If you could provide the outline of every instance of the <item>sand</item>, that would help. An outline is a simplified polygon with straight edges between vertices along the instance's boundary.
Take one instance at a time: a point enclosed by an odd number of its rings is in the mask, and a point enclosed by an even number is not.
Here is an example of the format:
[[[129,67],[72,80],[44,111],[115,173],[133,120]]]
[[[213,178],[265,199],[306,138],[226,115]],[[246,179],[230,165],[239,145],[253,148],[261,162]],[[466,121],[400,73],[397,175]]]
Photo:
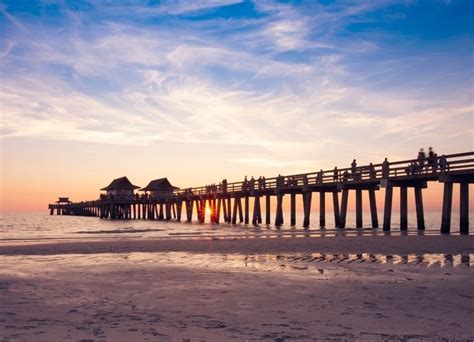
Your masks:
[[[88,341],[194,341],[257,340],[272,341],[295,340],[375,340],[474,340],[474,274],[472,264],[448,263],[443,255],[474,254],[474,245],[472,236],[388,236],[384,237],[348,237],[212,240],[126,240],[50,243],[35,243],[3,242],[0,247],[0,340],[41,341],[79,340]],[[444,253],[438,262],[431,263],[397,256],[412,253]],[[379,253],[357,259],[351,253]],[[321,252],[333,253],[323,259],[317,257]]]
[[[124,239],[65,241],[48,242],[48,240],[19,242],[9,241],[0,244],[0,255],[36,255],[69,254],[124,253],[137,252],[188,252],[221,253],[244,253],[248,254],[278,252],[299,252],[303,253],[320,252],[349,253],[363,253],[405,254],[414,253],[418,254],[429,253],[474,253],[474,236],[437,235],[431,236],[417,235],[413,236],[342,236],[320,237],[266,238],[238,238],[180,239],[138,239],[128,238]]]

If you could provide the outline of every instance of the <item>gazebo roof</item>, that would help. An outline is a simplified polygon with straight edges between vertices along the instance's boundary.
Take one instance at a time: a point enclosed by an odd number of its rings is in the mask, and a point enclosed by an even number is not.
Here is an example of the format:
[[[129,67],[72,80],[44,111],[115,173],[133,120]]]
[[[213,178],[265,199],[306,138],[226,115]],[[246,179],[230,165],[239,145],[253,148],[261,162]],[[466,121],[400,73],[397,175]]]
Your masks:
[[[145,187],[139,190],[140,191],[168,191],[178,189],[180,188],[174,186],[169,182],[167,178],[159,178],[161,179],[156,179],[149,182],[149,184]]]
[[[108,186],[101,189],[102,190],[110,190],[114,189],[125,190],[131,190],[138,189],[141,187],[132,184],[128,179],[127,177],[123,177],[115,179],[114,179]]]

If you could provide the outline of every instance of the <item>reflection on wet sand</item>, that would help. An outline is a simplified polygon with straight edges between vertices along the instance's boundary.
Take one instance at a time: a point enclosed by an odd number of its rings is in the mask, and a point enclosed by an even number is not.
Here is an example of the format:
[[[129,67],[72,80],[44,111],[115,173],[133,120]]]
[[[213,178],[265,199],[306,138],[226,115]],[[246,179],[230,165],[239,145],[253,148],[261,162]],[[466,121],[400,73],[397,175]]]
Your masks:
[[[296,263],[305,263],[309,264],[322,262],[338,264],[366,263],[390,264],[395,265],[419,265],[427,267],[437,266],[442,267],[447,266],[451,266],[455,267],[464,266],[470,267],[474,266],[474,254],[455,254],[420,254],[396,255],[392,254],[388,255],[368,253],[347,254],[319,253],[296,255],[269,255],[245,256],[245,265],[251,261],[256,261],[261,262],[277,260],[281,262]]]
[[[137,262],[144,262],[165,264],[169,266],[175,266],[195,268],[200,267],[217,270],[244,269],[251,269],[276,272],[299,271],[315,272],[323,274],[327,274],[329,270],[344,269],[348,270],[356,268],[367,267],[385,269],[384,266],[395,267],[416,267],[419,272],[419,268],[432,268],[437,269],[447,267],[470,270],[474,265],[474,254],[405,254],[407,255],[362,253],[353,254],[349,253],[342,253],[280,254],[254,254],[250,255],[238,254],[207,254],[179,252],[169,252],[167,253],[132,253],[126,257]]]
[[[277,229],[270,227],[263,229],[256,227],[243,230],[238,233],[221,232],[217,230],[213,231],[207,230],[195,232],[166,232],[166,234],[157,238],[163,239],[171,238],[188,239],[213,239],[238,238],[244,239],[261,238],[299,238],[310,237],[363,236],[404,236],[427,235],[439,236],[441,234],[437,231],[389,231],[385,231],[378,229],[310,229],[299,229],[295,228],[288,230]],[[102,230],[96,231],[78,231],[77,234],[94,235],[104,234],[104,236],[118,234],[131,234],[157,232],[166,231],[163,229],[128,229],[126,230],[114,230],[106,231]],[[146,238],[147,235],[139,236],[134,237]],[[454,232],[452,235],[459,235]]]

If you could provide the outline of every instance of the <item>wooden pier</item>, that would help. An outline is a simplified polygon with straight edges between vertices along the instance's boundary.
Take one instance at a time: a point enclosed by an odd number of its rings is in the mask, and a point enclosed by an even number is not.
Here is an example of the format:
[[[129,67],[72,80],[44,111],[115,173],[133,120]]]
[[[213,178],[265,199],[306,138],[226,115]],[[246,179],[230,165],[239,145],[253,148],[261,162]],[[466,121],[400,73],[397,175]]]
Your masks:
[[[290,225],[296,225],[296,197],[301,196],[303,204],[303,227],[309,227],[313,193],[319,193],[319,226],[326,226],[326,194],[332,196],[336,228],[345,228],[350,190],[355,192],[356,228],[363,228],[362,193],[368,191],[372,228],[378,228],[379,224],[375,192],[385,187],[383,230],[387,231],[391,230],[393,194],[393,188],[400,188],[400,229],[405,232],[408,228],[408,189],[412,187],[414,195],[418,230],[424,230],[425,226],[422,191],[432,182],[440,182],[444,184],[441,233],[450,233],[453,186],[459,184],[460,190],[460,233],[469,235],[469,185],[474,181],[474,151],[443,156],[421,162],[417,159],[360,166],[353,165],[349,168],[336,169],[300,174],[254,179],[229,183],[225,180],[216,185],[179,189],[171,185],[166,178],[155,180],[140,191],[146,192],[141,195],[134,193],[137,188],[125,177],[114,180],[105,190],[107,194],[102,196],[98,200],[74,203],[65,198],[49,206],[50,214],[67,215],[95,216],[105,219],[128,219],[171,220],[182,221],[183,205],[185,216],[184,221],[191,222],[195,212],[200,223],[205,222],[207,207],[211,223],[217,224],[222,221],[234,224],[241,223],[257,225],[262,223],[271,224],[271,218],[274,213],[274,226],[280,226],[284,223],[283,206],[283,199],[287,194],[290,198]],[[271,197],[276,197],[276,209],[273,214],[270,207]],[[253,198],[252,218],[250,218],[250,198]],[[265,201],[265,213],[262,212],[261,201]]]

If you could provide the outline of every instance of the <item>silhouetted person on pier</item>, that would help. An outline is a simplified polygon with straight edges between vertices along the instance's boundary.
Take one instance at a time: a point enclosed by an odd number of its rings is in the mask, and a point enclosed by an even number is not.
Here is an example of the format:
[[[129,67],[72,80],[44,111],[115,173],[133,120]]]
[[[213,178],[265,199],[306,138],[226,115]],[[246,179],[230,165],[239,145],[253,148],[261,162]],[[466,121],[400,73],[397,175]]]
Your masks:
[[[322,183],[323,181],[323,171],[321,168],[317,175],[316,179],[316,183]]]
[[[337,166],[335,166],[333,173],[333,178],[334,182],[338,182],[339,178],[339,172]]]
[[[374,163],[370,163],[369,166],[369,173],[370,179],[375,179],[376,177],[376,173],[377,173],[373,164]]]
[[[431,164],[431,163],[434,158],[435,152],[434,152],[432,147],[430,145],[428,155],[428,163]]]
[[[447,161],[446,156],[443,154],[439,159],[439,166],[441,170],[441,171],[445,173],[449,171],[449,165]]]
[[[243,191],[247,191],[248,187],[248,180],[246,175],[242,184],[242,189]]]
[[[382,178],[388,178],[389,176],[390,170],[389,163],[387,158],[385,158],[382,164]]]
[[[351,170],[352,174],[355,174],[357,170],[357,166],[356,159],[353,159],[352,163],[351,164]]]
[[[433,173],[436,173],[438,169],[439,163],[439,159],[436,153],[434,153],[432,164],[432,169]]]
[[[431,167],[433,173],[434,171],[434,174],[437,170],[438,162],[438,158],[436,153],[434,152],[432,147],[429,147],[429,150],[427,162],[429,166],[430,167]]]
[[[253,176],[252,176],[249,182],[249,189],[247,190],[254,190],[255,184],[255,180]]]
[[[277,188],[281,188],[284,184],[284,177],[279,174],[276,180],[276,184]]]
[[[349,177],[349,173],[346,169],[343,174],[343,180],[344,182],[348,181]]]
[[[227,179],[223,179],[222,182],[222,191],[223,193],[227,193]]]
[[[265,191],[266,187],[266,179],[264,175],[262,178],[262,189],[264,189]]]
[[[406,170],[407,175],[415,175],[422,172],[422,168],[418,162],[414,161],[412,161],[409,165]]]
[[[426,155],[423,148],[420,148],[420,150],[417,157],[418,163],[420,167],[420,171],[421,170],[423,169],[426,158]]]

